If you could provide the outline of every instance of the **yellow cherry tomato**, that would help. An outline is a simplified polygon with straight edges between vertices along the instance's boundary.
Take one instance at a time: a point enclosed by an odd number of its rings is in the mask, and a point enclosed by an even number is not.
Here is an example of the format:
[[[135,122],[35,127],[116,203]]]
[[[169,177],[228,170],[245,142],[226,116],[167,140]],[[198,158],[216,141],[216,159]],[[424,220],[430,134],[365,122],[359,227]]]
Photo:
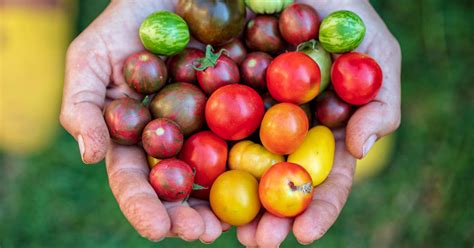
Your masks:
[[[250,173],[240,170],[231,170],[223,173],[215,180],[211,188],[209,201],[213,211],[219,219],[231,225],[238,226],[246,224],[250,222],[255,218],[259,211],[261,206],[258,194],[258,182]]]
[[[330,129],[324,126],[317,126],[310,129],[303,143],[296,151],[289,155],[287,161],[298,164],[304,167],[312,177],[313,185],[314,187],[322,183],[327,177],[331,171],[334,159],[335,147],[335,140],[333,134]]]
[[[147,155],[147,158],[148,164],[151,170],[158,162],[162,161],[161,160],[153,157],[149,155]]]
[[[248,172],[258,179],[260,179],[264,172],[273,165],[280,162],[284,162],[285,160],[284,156],[272,153],[266,149],[261,145],[248,140],[237,142],[231,149],[229,155],[229,168],[233,170],[243,170]]]

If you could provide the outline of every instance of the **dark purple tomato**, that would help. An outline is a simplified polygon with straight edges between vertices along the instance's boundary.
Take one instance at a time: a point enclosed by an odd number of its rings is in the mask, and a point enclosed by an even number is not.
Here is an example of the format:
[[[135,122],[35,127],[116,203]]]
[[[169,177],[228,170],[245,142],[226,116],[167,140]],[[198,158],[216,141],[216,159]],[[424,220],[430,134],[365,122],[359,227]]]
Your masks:
[[[193,62],[198,59],[204,56],[204,52],[198,49],[194,48],[187,48],[178,54],[173,56],[168,60],[167,64],[170,75],[173,82],[177,82],[196,83],[197,81],[196,77],[196,73],[193,67]]]
[[[151,53],[147,51],[142,51],[129,56],[124,63],[123,72],[126,81],[129,86],[137,92],[143,94],[150,94],[156,92],[164,86],[167,80],[168,76],[167,69],[165,63],[158,57]]]
[[[252,50],[264,52],[271,54],[275,54],[281,50],[284,46],[282,38],[279,31],[278,24],[278,20],[276,17],[267,15],[258,15],[249,21],[246,26],[245,36],[245,40],[248,47]]]
[[[266,91],[266,70],[272,60],[271,56],[265,53],[261,52],[254,52],[249,54],[248,54],[244,61],[242,62],[241,67],[241,72],[243,83],[261,91]]]
[[[155,158],[160,159],[170,158],[176,156],[180,151],[182,147],[184,138],[179,126],[175,122],[170,120],[166,118],[158,118],[148,123],[145,127],[143,131],[142,138],[143,147],[147,154]]]
[[[244,0],[177,0],[176,10],[177,14],[184,18],[188,25],[192,35],[204,44],[219,45],[225,44],[233,38],[237,37],[242,31],[245,25],[246,11]]]
[[[288,6],[282,13],[279,19],[279,29],[282,36],[287,42],[295,46],[303,42],[313,39],[317,39],[318,37],[321,20],[317,12],[310,5],[302,4],[295,3]]]
[[[184,135],[187,136],[200,129],[204,122],[204,111],[207,99],[205,95],[197,86],[187,83],[174,83],[164,87],[153,99],[150,104],[150,109],[154,118],[167,118],[177,123]]]
[[[106,123],[112,140],[118,144],[127,145],[133,145],[139,142],[144,128],[147,123],[151,121],[151,116],[149,111],[140,101],[130,98],[123,98],[112,101],[106,108],[104,112],[104,118]]]
[[[213,53],[213,48],[209,44],[206,49],[206,56],[196,61],[198,65],[194,68],[196,69],[197,80],[202,90],[209,95],[219,88],[226,85],[239,83],[240,79],[240,73],[238,67],[234,61],[224,54],[221,51],[217,53]]]
[[[264,103],[265,111],[266,111],[270,108],[278,103],[275,99],[273,99],[271,95],[269,95],[271,94],[267,92],[262,95],[262,99]]]
[[[227,51],[226,55],[232,59],[236,64],[240,65],[247,55],[247,52],[245,47],[241,41],[239,39],[235,38],[230,42],[224,45],[217,48],[217,51],[221,51],[219,50],[224,49]]]
[[[344,126],[351,115],[351,105],[347,103],[342,100],[332,91],[326,91],[319,96],[316,101],[316,109],[315,114],[320,123],[330,128],[336,128]]]
[[[180,160],[176,159],[166,159],[159,162],[151,171],[149,177],[150,183],[154,189],[157,194],[159,198],[165,201],[179,201],[184,199],[188,197],[193,189],[194,175],[193,171],[190,166],[186,163]]]

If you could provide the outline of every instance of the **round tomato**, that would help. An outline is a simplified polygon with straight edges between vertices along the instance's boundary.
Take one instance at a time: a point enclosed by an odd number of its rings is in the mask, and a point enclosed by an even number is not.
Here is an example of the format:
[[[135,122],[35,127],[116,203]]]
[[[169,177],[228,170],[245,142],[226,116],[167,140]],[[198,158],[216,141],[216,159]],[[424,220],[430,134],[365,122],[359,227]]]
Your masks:
[[[376,96],[382,84],[383,76],[381,68],[373,58],[365,54],[354,52],[344,54],[337,58],[332,67],[331,74],[332,83],[337,94],[346,102],[355,105],[363,105],[373,100]]]
[[[228,151],[227,143],[216,135],[209,131],[203,131],[193,135],[184,142],[179,158],[191,166],[195,171],[195,183],[208,189],[205,189],[193,191],[192,195],[201,199],[208,199],[210,187],[216,178],[226,170],[226,166]]]
[[[206,49],[206,56],[195,61],[199,65],[195,69],[198,83],[205,93],[210,94],[219,88],[225,85],[239,83],[240,79],[240,74],[239,69],[235,62],[220,50],[218,53],[213,53],[213,49],[209,44]]]
[[[330,82],[330,77],[332,61],[330,53],[324,50],[324,49],[321,45],[321,43],[314,40],[309,41],[301,44],[297,47],[297,50],[306,54],[312,58],[318,65],[320,69],[321,77],[320,89],[319,92],[324,91],[328,86]]]
[[[245,35],[245,40],[247,47],[252,50],[257,51],[265,52],[271,54],[275,54],[282,50],[284,45],[284,41],[280,34],[278,27],[278,20],[276,17],[268,15],[259,15],[248,21],[246,26]]]
[[[324,18],[320,25],[319,40],[326,51],[333,53],[344,53],[355,49],[361,44],[365,36],[366,30],[364,22],[358,15],[351,11],[345,10],[341,10],[332,13]]]
[[[279,19],[279,29],[281,34],[286,41],[291,44],[296,46],[301,43],[318,37],[319,28],[321,20],[318,14],[315,9],[308,5],[295,3],[288,6],[282,13]]]
[[[323,92],[317,99],[316,102],[315,116],[320,123],[330,128],[337,128],[342,127],[346,124],[349,119],[351,115],[352,110],[352,106],[342,100],[332,91]]]
[[[330,129],[324,126],[317,126],[310,129],[304,141],[297,150],[290,154],[287,160],[289,162],[295,163],[305,168],[310,175],[312,179],[313,186],[316,186],[322,183],[327,177],[331,171],[334,159],[335,147],[335,139]]]
[[[260,179],[264,172],[273,165],[279,162],[284,162],[285,158],[281,155],[274,154],[265,149],[262,145],[253,142],[248,140],[237,142],[231,149],[229,155],[229,168],[233,170],[243,170],[248,172],[258,179]]]
[[[204,56],[204,52],[198,49],[194,48],[186,48],[180,53],[173,56],[168,59],[167,63],[167,67],[169,71],[171,80],[174,82],[181,82],[192,83],[194,84],[197,80],[196,76],[196,72],[193,66],[194,61]]]
[[[309,123],[305,111],[298,106],[290,103],[279,103],[270,108],[265,114],[260,129],[260,139],[265,148],[274,153],[283,155],[291,153],[297,149],[303,141],[308,131]]]
[[[301,52],[287,52],[276,57],[269,66],[266,73],[267,86],[270,93],[274,99],[280,102],[288,102],[300,105],[310,101],[315,98],[319,91],[321,78],[320,70],[318,64],[309,56]]]
[[[184,199],[189,196],[193,188],[194,175],[192,170],[189,165],[182,161],[177,159],[164,159],[154,166],[150,173],[149,178],[150,183],[154,189],[160,199],[167,201],[179,201]]]
[[[261,178],[259,186],[259,196],[262,204],[267,211],[278,217],[293,217],[303,212],[311,202],[313,193],[311,177],[305,169],[299,165],[288,162],[281,162],[268,169]]]
[[[252,221],[259,212],[261,206],[258,194],[258,182],[252,175],[247,172],[239,170],[232,170],[224,173],[217,178],[212,186],[210,194],[210,205],[213,211],[219,219],[231,225],[238,226],[246,224]]]
[[[218,89],[211,95],[206,105],[205,114],[206,120],[209,127],[215,134],[227,140],[238,140],[246,138],[256,131],[260,124],[264,114],[264,105],[262,99],[256,91],[247,86],[236,84],[228,85]]]

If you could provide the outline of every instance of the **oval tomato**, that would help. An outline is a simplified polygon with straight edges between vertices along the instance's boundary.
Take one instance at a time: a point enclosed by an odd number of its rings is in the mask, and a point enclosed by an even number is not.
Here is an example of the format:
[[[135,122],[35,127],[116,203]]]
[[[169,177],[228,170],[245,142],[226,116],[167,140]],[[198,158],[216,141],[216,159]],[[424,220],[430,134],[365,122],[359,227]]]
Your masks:
[[[255,90],[247,86],[236,84],[235,84],[222,87],[215,91],[210,97],[206,105],[205,114],[206,120],[209,127],[214,133],[226,140],[238,140],[246,138],[256,131],[260,124],[264,114],[264,107],[262,99]]]
[[[270,93],[274,99],[280,102],[288,102],[300,105],[310,101],[315,98],[319,91],[321,76],[318,64],[309,56],[301,52],[287,52],[276,57],[269,66],[266,73],[267,86]]]
[[[229,168],[233,170],[243,170],[248,172],[258,179],[260,179],[264,172],[273,165],[280,162],[284,162],[285,158],[281,155],[274,154],[265,149],[262,145],[253,142],[248,140],[237,142],[232,148],[229,153]]]
[[[166,56],[174,55],[182,51],[187,45],[190,39],[190,34],[188,26],[184,19],[172,12],[166,11],[159,11],[148,16],[142,23],[139,29],[139,36],[145,48],[153,53]]]
[[[297,150],[290,154],[287,160],[289,162],[295,163],[305,168],[310,175],[312,179],[313,186],[316,186],[322,183],[327,177],[332,169],[335,151],[335,139],[330,129],[324,126],[317,126],[310,129],[304,141]]]
[[[235,62],[230,58],[224,54],[222,50],[217,53],[213,53],[213,48],[209,44],[206,49],[205,57],[201,58],[196,61],[198,65],[195,69],[198,83],[205,93],[212,94],[216,90],[221,87],[226,85],[239,83],[240,79],[240,73],[238,68]]]
[[[247,172],[239,170],[232,170],[224,173],[217,178],[212,186],[210,196],[210,205],[213,211],[219,219],[231,225],[238,226],[246,224],[252,221],[259,212],[261,206],[258,194],[258,182],[252,175]]]
[[[244,27],[246,15],[246,10],[244,0],[214,0],[210,1],[182,0],[178,0],[176,7],[176,12],[185,19],[193,36],[204,44],[219,45],[226,43],[240,34]]]
[[[265,114],[260,127],[260,139],[265,148],[274,153],[283,155],[291,153],[298,148],[303,141],[308,131],[309,124],[307,116],[303,109],[296,105],[289,103],[279,103],[270,108]]]
[[[227,143],[216,135],[209,131],[203,131],[193,135],[184,142],[179,158],[191,166],[195,171],[195,183],[208,189],[205,189],[193,191],[192,195],[201,199],[208,199],[210,188],[215,179],[226,170],[226,166],[228,151]]]
[[[278,217],[293,217],[303,212],[311,202],[313,193],[313,189],[311,181],[311,177],[305,169],[297,164],[286,162],[281,162],[271,167],[265,172],[260,181],[259,188],[259,196],[262,204],[267,211]]]
[[[332,83],[337,94],[346,102],[355,105],[363,105],[373,100],[376,96],[382,84],[383,77],[382,70],[376,61],[368,55],[354,52],[344,54],[337,58],[332,67],[331,74]]]

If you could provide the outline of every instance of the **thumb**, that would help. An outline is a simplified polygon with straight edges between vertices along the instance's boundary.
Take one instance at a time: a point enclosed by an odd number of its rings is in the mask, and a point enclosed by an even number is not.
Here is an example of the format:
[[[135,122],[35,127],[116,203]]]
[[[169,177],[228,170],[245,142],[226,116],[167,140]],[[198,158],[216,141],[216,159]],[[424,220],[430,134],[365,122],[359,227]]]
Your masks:
[[[373,101],[368,104],[363,106],[356,111],[349,121],[347,126],[346,145],[349,152],[355,157],[360,159],[365,157],[377,139],[389,134],[396,130],[400,124],[400,109],[390,107],[388,104],[381,101]]]
[[[97,163],[104,159],[110,139],[108,131],[103,117],[102,110],[106,95],[106,86],[108,82],[110,68],[105,61],[99,62],[89,52],[85,52],[86,45],[82,46],[79,38],[69,48],[67,57],[65,83],[60,117],[60,121],[63,126],[77,141],[83,162],[87,164]]]

